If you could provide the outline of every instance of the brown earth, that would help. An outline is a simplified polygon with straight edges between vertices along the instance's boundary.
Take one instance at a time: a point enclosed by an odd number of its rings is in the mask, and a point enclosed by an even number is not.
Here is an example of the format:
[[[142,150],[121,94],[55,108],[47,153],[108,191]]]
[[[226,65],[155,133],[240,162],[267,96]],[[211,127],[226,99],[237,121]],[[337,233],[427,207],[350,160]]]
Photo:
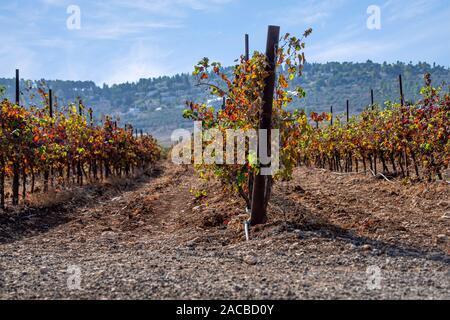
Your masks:
[[[8,299],[17,298],[48,299],[52,298],[173,299],[221,298],[280,299],[433,298],[450,299],[450,198],[450,185],[444,182],[408,184],[401,181],[390,182],[361,174],[340,174],[304,167],[296,169],[293,181],[276,184],[270,207],[270,223],[251,229],[249,242],[245,241],[241,223],[247,218],[242,200],[221,188],[217,182],[200,180],[195,176],[191,167],[176,166],[164,161],[150,174],[118,184],[89,187],[51,207],[30,209],[4,214],[0,217],[0,298]],[[67,283],[72,265],[80,268],[81,290],[71,290]],[[380,277],[371,282],[374,268],[379,271]],[[195,197],[196,191],[207,190],[206,196]],[[375,289],[369,283],[377,283]]]

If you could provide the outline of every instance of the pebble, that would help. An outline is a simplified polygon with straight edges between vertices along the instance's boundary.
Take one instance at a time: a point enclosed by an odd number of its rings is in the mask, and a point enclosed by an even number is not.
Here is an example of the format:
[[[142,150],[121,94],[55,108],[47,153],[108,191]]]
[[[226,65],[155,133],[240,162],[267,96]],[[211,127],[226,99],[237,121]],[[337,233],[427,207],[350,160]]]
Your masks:
[[[195,238],[187,242],[186,245],[188,247],[192,247],[196,246],[196,245],[198,242],[200,238],[198,237],[196,238]]]
[[[117,234],[114,232],[110,231],[107,231],[103,232],[101,236],[104,238],[109,239],[113,239],[117,237]]]
[[[40,273],[43,274],[48,274],[50,270],[49,269],[48,267],[43,267],[40,269]]]
[[[245,256],[243,260],[246,264],[251,265],[256,265],[258,262],[257,258],[255,256],[251,255],[246,255],[248,256]]]

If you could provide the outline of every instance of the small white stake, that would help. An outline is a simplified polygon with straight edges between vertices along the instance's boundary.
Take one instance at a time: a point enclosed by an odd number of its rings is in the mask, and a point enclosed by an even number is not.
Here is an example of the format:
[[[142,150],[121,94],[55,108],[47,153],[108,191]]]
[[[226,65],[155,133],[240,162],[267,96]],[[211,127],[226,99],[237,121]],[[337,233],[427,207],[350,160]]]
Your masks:
[[[249,226],[250,222],[249,221],[245,221],[244,224],[244,229],[245,233],[246,241],[249,241]]]

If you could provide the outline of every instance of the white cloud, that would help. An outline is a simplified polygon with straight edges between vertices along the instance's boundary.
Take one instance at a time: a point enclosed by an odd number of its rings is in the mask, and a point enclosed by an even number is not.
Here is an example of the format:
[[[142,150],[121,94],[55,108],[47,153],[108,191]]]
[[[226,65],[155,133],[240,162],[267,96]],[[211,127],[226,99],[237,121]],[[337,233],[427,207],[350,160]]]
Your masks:
[[[174,29],[183,28],[183,25],[177,22],[165,21],[167,22],[122,22],[124,23],[115,22],[107,24],[102,24],[92,25],[85,27],[81,29],[81,36],[85,38],[98,39],[118,39],[128,35],[138,35],[146,32],[151,29]]]
[[[306,0],[295,6],[284,8],[285,12],[280,20],[282,25],[292,26],[298,25],[302,25],[306,24],[309,25],[318,23],[325,24],[326,20],[327,19],[332,16],[336,9],[340,8],[347,0]]]
[[[186,9],[195,10],[214,10],[235,0],[135,0],[131,1],[127,0],[111,0],[106,6],[127,8],[146,12],[147,13],[171,17],[181,17],[186,15]]]
[[[140,41],[133,45],[125,55],[119,55],[109,63],[106,66],[108,74],[105,72],[106,77],[100,80],[99,83],[104,83],[111,84],[137,81],[141,78],[148,78],[158,76],[164,74],[170,74],[175,72],[167,63],[168,57],[172,54],[162,50],[156,46],[146,47],[142,41]]]
[[[91,79],[99,83],[117,83],[190,70],[190,66],[204,54],[211,56],[217,53],[218,48],[212,40],[229,38],[238,29],[242,31],[262,23],[278,23],[285,29],[298,29],[302,26],[311,27],[316,31],[307,41],[306,56],[309,61],[364,61],[368,59],[378,61],[398,59],[407,61],[422,58],[431,62],[435,59],[448,61],[450,41],[444,27],[448,26],[449,10],[443,10],[443,0],[391,0],[382,5],[382,31],[369,32],[365,26],[366,11],[352,11],[354,2],[347,0],[311,0],[293,1],[275,15],[270,11],[262,11],[257,8],[248,21],[238,21],[231,29],[210,25],[217,12],[233,2],[241,1],[245,7],[249,0],[122,0],[97,1],[77,0],[44,0],[24,2],[15,1],[0,1],[0,27],[6,30],[2,36],[4,46],[0,47],[1,64],[0,71],[1,76],[10,76],[16,66],[21,68],[25,77],[36,78]],[[78,2],[82,11],[82,30],[69,33],[65,27],[66,12],[64,5]],[[234,56],[227,56],[231,50],[241,51],[241,43],[233,38],[230,48],[219,60],[233,61]],[[197,37],[198,30],[192,29],[207,15],[206,29],[201,30],[201,36]],[[217,16],[227,22],[235,17],[230,9]],[[172,56],[170,50],[177,53]]]
[[[383,29],[378,33],[372,33],[354,24],[348,26],[339,34],[327,40],[322,39],[318,43],[307,47],[307,60],[317,62],[342,61],[365,61],[369,59],[376,61],[395,61],[400,60],[409,61],[409,59],[417,61],[421,59],[412,59],[418,55],[411,55],[410,52],[415,48],[422,46],[427,41],[432,41],[436,43],[432,48],[425,49],[428,57],[438,54],[440,49],[438,49],[435,54],[432,50],[439,46],[440,40],[439,33],[435,32],[436,26],[424,21],[404,26],[413,37],[404,37],[404,31],[400,28],[392,28]],[[445,14],[441,13],[434,16],[435,21],[444,20]]]
[[[67,4],[67,0],[42,0],[40,1],[46,5],[57,6],[67,5],[65,4]]]
[[[0,74],[12,78],[14,74],[16,68],[21,69],[21,78],[30,78],[34,79],[34,75],[42,72],[40,66],[35,62],[39,59],[34,51],[22,46],[18,45],[12,45],[7,47],[5,46],[0,47],[0,55],[2,58],[2,62],[0,65]]]
[[[395,1],[389,0],[383,7],[383,12],[386,12],[385,15],[387,17],[387,21],[392,22],[399,22],[405,20],[410,20],[422,16],[426,16],[433,10],[435,5],[439,4],[439,1],[433,0],[425,0],[403,1]]]
[[[52,23],[48,24],[50,12],[58,12],[61,8],[51,8],[65,5],[72,1],[58,0],[39,0],[41,5],[32,5],[19,7],[18,2],[9,2],[5,20],[1,19],[0,26],[10,25],[16,31],[12,33],[5,32],[2,40],[9,45],[0,48],[1,63],[0,74],[9,77],[17,66],[23,71],[23,75],[36,79],[40,77],[70,79],[91,79],[100,84],[104,82],[109,84],[130,81],[136,81],[142,78],[177,73],[168,57],[171,49],[163,50],[163,39],[154,31],[183,28],[183,21],[189,17],[180,15],[188,10],[209,10],[208,3],[218,7],[230,0],[188,1],[177,0],[159,1],[134,1],[113,0],[106,2],[79,2],[82,10],[82,29],[75,32],[68,32],[65,27],[66,11],[62,10],[59,16],[52,14]],[[49,33],[48,26],[54,26],[61,22],[61,28]],[[120,43],[105,42],[104,46],[96,40],[120,40]],[[12,13],[20,18],[20,24],[10,15]],[[111,50],[106,49],[109,45]],[[4,7],[3,2],[0,7]]]
[[[189,16],[189,10],[202,11],[216,10],[220,8],[224,5],[237,0],[136,0],[132,1],[126,0],[113,0],[106,2],[95,2],[84,5],[81,5],[82,15],[82,28],[77,34],[85,38],[98,39],[117,39],[126,36],[141,35],[153,29],[178,29],[184,27],[184,22]],[[42,0],[45,1],[54,1],[58,2],[64,0]],[[126,16],[122,12],[127,12]]]
[[[317,62],[344,61],[358,61],[372,59],[381,55],[382,54],[399,48],[399,42],[393,42],[389,43],[383,42],[383,46],[372,41],[357,41],[349,41],[338,43],[330,43],[323,45],[311,47],[309,51],[310,60]]]

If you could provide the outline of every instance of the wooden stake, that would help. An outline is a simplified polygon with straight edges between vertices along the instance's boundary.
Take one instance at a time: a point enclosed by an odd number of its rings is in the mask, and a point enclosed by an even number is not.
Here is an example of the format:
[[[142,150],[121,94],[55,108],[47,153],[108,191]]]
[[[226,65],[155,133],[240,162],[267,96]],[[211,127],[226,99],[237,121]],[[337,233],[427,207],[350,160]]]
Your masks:
[[[330,109],[331,117],[331,122],[330,123],[332,127],[333,124],[333,107],[332,105]]]
[[[250,173],[248,177],[247,183],[247,187],[249,191],[248,193],[248,197],[246,200],[248,209],[250,209],[252,202],[253,195],[254,175],[253,173]],[[248,61],[249,61],[250,57],[249,50],[249,35],[247,34],[245,34],[245,60]]]
[[[49,114],[50,118],[53,118],[53,96],[52,89],[49,89]],[[44,192],[48,192],[49,188],[48,187],[49,176],[49,172],[48,168],[46,168],[43,175],[44,175],[44,185],[43,190]]]
[[[53,104],[52,89],[49,89],[49,114],[50,118],[53,118]]]
[[[89,113],[90,124],[92,128],[94,124],[93,119],[93,109],[91,108],[90,107],[88,111]]]
[[[12,204],[14,205],[18,205],[19,203],[19,199],[20,177],[20,170],[19,159],[17,159],[18,156],[16,152],[15,154],[15,158],[13,162],[13,171],[12,192]],[[16,105],[20,105],[20,82],[19,69],[16,69],[16,98]]]
[[[268,76],[265,80],[265,85],[263,95],[263,101],[264,101],[260,118],[260,129],[267,130],[267,146],[268,156],[270,156],[271,142],[270,132],[271,128],[273,101],[276,76],[276,52],[278,47],[280,32],[280,27],[276,26],[269,26],[268,31],[266,50],[266,54],[268,61],[266,69]],[[253,225],[264,224],[267,220],[267,205],[270,187],[271,185],[271,176],[264,176],[259,174],[254,177],[253,192],[250,224]],[[258,158],[260,157],[259,150],[258,151]]]
[[[80,186],[83,186],[83,163],[82,165],[80,158],[77,162],[77,181]],[[79,99],[79,115],[82,116],[83,116],[83,108],[82,110],[83,104],[81,99]]]
[[[20,103],[20,84],[19,69],[16,69],[16,79],[15,85],[16,83],[15,97],[15,101],[18,106]]]
[[[400,94],[400,98],[401,106],[404,106],[404,98],[403,89],[402,76],[400,73],[399,78],[399,82]]]
[[[79,99],[79,115],[81,116],[83,115],[83,111],[82,106],[83,108],[83,103],[81,99]]]
[[[350,116],[349,111],[349,100],[347,100],[346,103],[346,111],[347,123],[349,123]]]
[[[247,62],[250,58],[249,57],[249,35],[247,34],[245,34],[245,58]]]
[[[371,91],[371,109],[374,110],[374,92],[372,88]]]

